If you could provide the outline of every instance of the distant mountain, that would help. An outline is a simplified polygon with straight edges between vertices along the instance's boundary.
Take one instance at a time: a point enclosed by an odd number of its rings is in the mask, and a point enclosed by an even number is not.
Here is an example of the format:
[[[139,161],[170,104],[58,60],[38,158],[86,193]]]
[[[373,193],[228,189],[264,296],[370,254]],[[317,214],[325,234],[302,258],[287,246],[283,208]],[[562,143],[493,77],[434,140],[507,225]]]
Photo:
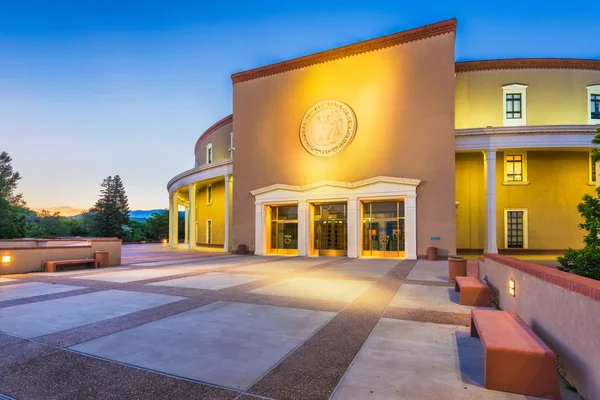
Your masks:
[[[133,220],[140,221],[144,221],[149,218],[150,218],[153,213],[165,213],[169,211],[165,209],[154,209],[152,210],[135,210],[130,212],[130,219]]]
[[[47,211],[52,214],[59,212],[61,216],[69,217],[76,216],[80,215],[88,211],[84,209],[80,209],[68,206],[56,206],[54,207],[46,207],[32,208],[35,212],[39,213],[43,210]]]

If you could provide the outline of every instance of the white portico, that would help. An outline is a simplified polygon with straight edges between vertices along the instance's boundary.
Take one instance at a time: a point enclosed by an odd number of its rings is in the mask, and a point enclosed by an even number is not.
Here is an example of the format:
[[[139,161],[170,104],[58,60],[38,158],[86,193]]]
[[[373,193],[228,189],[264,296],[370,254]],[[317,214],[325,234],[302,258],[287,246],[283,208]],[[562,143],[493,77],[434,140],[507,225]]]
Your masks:
[[[233,181],[232,177],[233,167],[232,159],[231,158],[200,166],[181,173],[172,179],[167,186],[169,193],[169,239],[170,247],[179,248],[179,210],[182,206],[185,212],[184,235],[184,243],[187,249],[191,250],[196,249],[215,251],[230,251],[232,199]]]
[[[255,254],[335,255],[346,255],[352,258],[363,256],[384,256],[417,259],[416,212],[416,190],[421,180],[381,176],[355,182],[323,181],[303,186],[276,184],[251,191],[255,199]]]

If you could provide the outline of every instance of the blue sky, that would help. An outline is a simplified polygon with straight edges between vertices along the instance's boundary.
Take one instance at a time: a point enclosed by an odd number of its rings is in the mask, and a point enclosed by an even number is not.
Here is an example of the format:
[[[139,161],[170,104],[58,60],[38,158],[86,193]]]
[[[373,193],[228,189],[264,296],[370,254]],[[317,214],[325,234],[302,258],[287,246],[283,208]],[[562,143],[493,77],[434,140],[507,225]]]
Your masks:
[[[232,111],[230,74],[244,70],[451,18],[458,18],[456,49],[457,60],[521,57],[553,57],[600,58],[599,26],[600,2],[482,2],[323,1],[188,1],[18,1],[0,0],[0,150],[8,151],[13,158],[13,165],[24,176],[19,187],[31,207],[71,206],[88,209],[96,199],[104,176],[119,174],[124,180],[132,209],[164,208],[169,204],[165,185],[172,176],[193,166],[193,147],[198,137],[208,126]]]

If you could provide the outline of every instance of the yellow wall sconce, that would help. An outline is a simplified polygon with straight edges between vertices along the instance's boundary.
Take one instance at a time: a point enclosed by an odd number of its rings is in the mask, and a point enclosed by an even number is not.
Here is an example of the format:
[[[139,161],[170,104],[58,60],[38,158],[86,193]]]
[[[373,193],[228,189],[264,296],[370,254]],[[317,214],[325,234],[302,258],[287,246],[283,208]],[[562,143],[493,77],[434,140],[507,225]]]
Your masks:
[[[516,288],[515,281],[513,280],[509,280],[509,294],[513,296],[514,297],[516,293]]]
[[[2,264],[6,264],[11,262],[11,256],[9,255],[4,255],[6,256],[2,256],[1,260]]]

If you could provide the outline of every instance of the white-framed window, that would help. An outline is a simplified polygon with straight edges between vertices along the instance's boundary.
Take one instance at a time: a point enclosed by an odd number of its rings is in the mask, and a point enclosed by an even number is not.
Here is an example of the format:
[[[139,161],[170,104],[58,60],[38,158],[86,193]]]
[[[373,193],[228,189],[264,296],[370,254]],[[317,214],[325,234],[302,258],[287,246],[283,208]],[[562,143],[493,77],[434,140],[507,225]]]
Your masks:
[[[504,185],[528,185],[529,183],[527,176],[527,152],[522,150],[515,151],[511,150],[504,150]]]
[[[588,114],[588,123],[593,125],[600,124],[600,84],[595,85],[591,85],[587,87],[587,92]]]
[[[528,249],[528,210],[525,208],[506,208],[504,211],[504,225],[505,247],[507,249]]]
[[[208,184],[206,190],[206,203],[207,205],[211,205],[212,203],[213,193],[213,189],[211,184]]]
[[[213,160],[213,150],[212,143],[209,143],[206,147],[206,164],[211,164]]]
[[[526,92],[528,85],[514,83],[514,84],[505,85],[502,87],[503,91],[503,114],[504,126],[522,126],[527,125],[526,118],[527,120],[527,99]]]
[[[209,218],[206,222],[206,242],[207,244],[211,244],[212,243],[213,231],[212,220],[210,219]]]
[[[590,150],[589,155],[589,171],[588,178],[589,176],[588,184],[592,186],[595,186],[598,178],[597,175],[599,170],[598,169],[598,163],[594,163],[592,160],[592,154]]]

